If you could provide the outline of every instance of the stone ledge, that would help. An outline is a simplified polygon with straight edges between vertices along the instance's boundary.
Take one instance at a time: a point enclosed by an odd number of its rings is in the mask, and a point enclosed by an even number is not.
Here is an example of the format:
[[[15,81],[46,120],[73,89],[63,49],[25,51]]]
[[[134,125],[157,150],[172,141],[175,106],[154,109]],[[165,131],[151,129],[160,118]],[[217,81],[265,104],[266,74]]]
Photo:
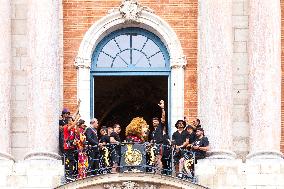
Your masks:
[[[151,185],[153,189],[154,188],[164,189],[168,188],[175,189],[181,188],[179,189],[205,189],[206,187],[183,180],[173,177],[154,174],[142,173],[121,173],[117,174],[113,174],[103,175],[92,177],[91,177],[66,184],[58,187],[57,189],[70,189],[75,188],[77,189],[82,188],[93,187],[97,189],[103,188],[107,188],[106,184],[107,185],[118,185],[122,183],[129,182],[137,183],[140,185]]]

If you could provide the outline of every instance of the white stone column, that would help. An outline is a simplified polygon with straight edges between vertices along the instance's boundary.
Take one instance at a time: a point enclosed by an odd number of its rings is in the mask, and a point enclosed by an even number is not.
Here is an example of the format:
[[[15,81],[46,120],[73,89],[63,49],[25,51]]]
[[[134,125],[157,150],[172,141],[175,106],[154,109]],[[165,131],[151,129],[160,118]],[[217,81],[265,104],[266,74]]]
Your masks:
[[[201,120],[201,124],[205,130],[205,135],[209,138],[211,158],[222,158],[231,159],[235,157],[235,154],[231,151],[232,145],[232,65],[231,61],[232,57],[232,0],[206,0],[204,1],[200,1],[199,24],[200,33],[199,50],[198,80],[199,104],[199,111],[198,113]]]
[[[59,0],[54,0],[52,1],[48,0],[34,1],[29,1],[28,22],[29,46],[29,52],[30,64],[28,67],[28,120],[29,146],[30,150],[24,159],[56,159],[60,158],[58,155],[58,121],[60,113],[59,106],[60,93],[59,54]]]
[[[263,0],[250,0],[249,33],[249,95],[249,111],[250,133],[250,153],[247,158],[279,158],[283,155],[280,152],[281,124],[281,9],[279,0],[261,1]]]
[[[170,117],[171,123],[169,123],[170,127],[169,134],[170,132],[170,137],[176,131],[175,124],[177,120],[183,120],[184,118],[184,69],[186,64],[185,59],[184,57],[181,57],[177,59],[171,59],[171,65],[170,88],[170,92],[169,96],[170,100],[171,103],[169,107],[170,109]]]
[[[81,101],[79,110],[81,117],[81,118],[85,120],[88,125],[90,121],[90,70],[91,60],[85,60],[81,58],[77,57],[75,63],[76,68],[77,66],[77,96]]]
[[[11,98],[11,0],[1,0],[0,3],[1,4],[0,9],[0,67],[0,122],[0,126],[1,130],[0,135],[0,159],[13,159],[11,156]]]

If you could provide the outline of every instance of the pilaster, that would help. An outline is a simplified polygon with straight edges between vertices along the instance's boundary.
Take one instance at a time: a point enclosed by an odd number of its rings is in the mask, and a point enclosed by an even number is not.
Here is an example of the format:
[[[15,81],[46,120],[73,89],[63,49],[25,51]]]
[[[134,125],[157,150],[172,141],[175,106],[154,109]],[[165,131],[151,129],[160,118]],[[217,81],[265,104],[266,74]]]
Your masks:
[[[59,4],[58,0],[53,1],[45,0],[40,1],[29,1],[28,20],[29,48],[29,56],[30,64],[28,67],[28,108],[28,115],[29,151],[25,158],[26,159],[60,159],[58,152],[58,121],[60,112],[59,108],[60,90],[59,57]]]
[[[249,111],[250,133],[250,152],[247,158],[250,159],[258,158],[263,159],[269,159],[273,158],[282,159],[283,156],[280,152],[281,124],[281,9],[279,0],[264,1],[258,0],[250,0],[249,19],[249,95]]]
[[[1,1],[0,12],[0,65],[0,96],[0,126],[1,130],[0,135],[0,159],[13,160],[11,153],[11,60],[11,19],[11,2],[12,1],[8,0]]]
[[[233,159],[236,155],[231,151],[232,143],[232,61],[232,0],[212,0],[210,1],[200,1],[200,40],[199,44],[200,50],[199,54],[198,77],[199,107],[199,116],[201,120],[201,124],[205,131],[205,135],[208,136],[210,143],[210,158],[217,158]]]

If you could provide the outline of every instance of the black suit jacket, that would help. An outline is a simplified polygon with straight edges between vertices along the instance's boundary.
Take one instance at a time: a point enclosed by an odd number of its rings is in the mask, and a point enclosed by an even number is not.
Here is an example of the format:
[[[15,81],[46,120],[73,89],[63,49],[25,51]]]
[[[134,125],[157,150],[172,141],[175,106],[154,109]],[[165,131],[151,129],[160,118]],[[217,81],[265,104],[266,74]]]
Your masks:
[[[88,144],[93,146],[98,145],[98,137],[96,132],[94,130],[96,129],[93,129],[89,127],[88,127],[85,132],[87,143],[88,141]]]

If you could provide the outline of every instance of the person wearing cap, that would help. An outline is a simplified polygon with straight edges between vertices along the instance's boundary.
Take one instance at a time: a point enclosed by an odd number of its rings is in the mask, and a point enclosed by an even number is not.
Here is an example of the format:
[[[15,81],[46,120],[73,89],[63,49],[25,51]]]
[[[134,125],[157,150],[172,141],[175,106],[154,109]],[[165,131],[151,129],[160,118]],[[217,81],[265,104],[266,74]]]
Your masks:
[[[93,175],[97,174],[98,173],[99,165],[99,151],[98,147],[99,143],[97,131],[99,126],[98,121],[96,118],[92,118],[90,122],[90,127],[87,127],[85,131],[86,139],[90,148],[88,151],[89,163],[88,174]]]
[[[196,162],[200,159],[204,159],[206,157],[206,153],[209,149],[209,143],[208,138],[204,136],[204,129],[200,127],[196,129],[196,137],[197,137],[195,141],[193,142],[192,146],[192,150],[195,154],[195,158]]]
[[[152,124],[154,128],[150,135],[150,142],[154,144],[153,148],[156,150],[154,150],[155,160],[155,164],[158,169],[162,170],[162,166],[163,168],[161,157],[162,159],[162,150],[163,136],[163,132],[165,125],[165,119],[166,121],[164,106],[164,101],[162,100],[159,101],[161,102],[157,105],[161,108],[162,114],[161,119],[161,123],[158,117],[153,117],[152,120]]]
[[[66,108],[64,108],[61,113],[61,116],[59,120],[59,130],[62,131],[64,125],[66,125],[72,120],[70,115],[70,111]],[[75,118],[75,117],[77,114],[73,117]],[[74,122],[74,119],[73,120]]]
[[[188,140],[187,138],[188,134],[186,130],[184,130],[185,126],[186,126],[186,122],[183,120],[178,120],[175,125],[175,126],[177,129],[178,130],[174,132],[172,136],[172,143],[173,143],[175,147],[174,156],[174,164],[176,173],[178,173],[179,169],[179,161],[182,156],[182,152],[188,144]]]
[[[70,112],[67,108],[63,108],[62,113],[61,111],[61,116],[59,120],[59,149],[61,153],[64,153],[64,146],[63,148],[64,142],[64,138],[63,127],[69,123],[71,121]],[[76,110],[73,116],[73,120],[74,120],[76,116],[79,112],[80,103],[81,101],[79,100],[77,105]]]
[[[66,125],[68,122],[68,118],[70,115],[70,111],[66,108],[65,107],[62,111],[60,120],[59,121],[59,125],[62,126]]]
[[[63,128],[64,143],[63,143],[65,162],[64,161],[65,169],[65,173],[67,181],[71,181],[75,179],[74,176],[76,175],[76,171],[75,169],[76,165],[76,161],[77,157],[76,148],[74,144],[75,134],[75,130],[76,122],[79,120],[80,116],[78,113],[74,121],[71,120],[68,124],[64,125]]]
[[[74,120],[76,116],[79,112],[79,111],[81,100],[79,99],[77,104],[76,109],[73,115],[71,116],[70,117],[70,113],[69,109],[65,108],[64,107],[61,113],[61,117],[59,121],[59,125],[62,126],[67,125],[70,120],[71,117]]]
[[[64,125],[67,125],[68,123],[69,118],[68,120],[68,118],[70,114],[70,111],[66,108],[65,107],[62,111],[61,116],[59,120],[59,149],[62,154],[64,153],[64,146],[63,148],[64,142],[64,136],[63,129]]]

